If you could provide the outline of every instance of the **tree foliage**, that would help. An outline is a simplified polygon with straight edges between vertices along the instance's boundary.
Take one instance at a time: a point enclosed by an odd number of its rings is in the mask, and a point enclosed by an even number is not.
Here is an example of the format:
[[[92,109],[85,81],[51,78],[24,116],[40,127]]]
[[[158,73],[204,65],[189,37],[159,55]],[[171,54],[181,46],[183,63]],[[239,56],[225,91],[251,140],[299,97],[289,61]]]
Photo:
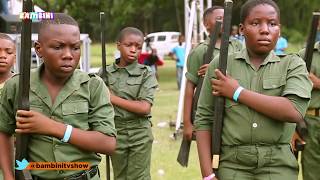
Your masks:
[[[54,1],[50,0],[34,0],[34,3],[42,7],[45,11],[62,12],[67,12],[78,21],[82,33],[89,33],[91,38],[94,40],[99,40],[100,35],[99,14],[100,11],[105,11],[107,18],[106,26],[107,32],[107,41],[113,41],[116,39],[118,33],[123,27],[130,26],[136,27],[147,33],[159,31],[184,31],[184,0],[99,0],[92,1],[84,0],[79,0],[75,1],[69,0],[58,0]],[[285,35],[295,34],[301,38],[305,38],[309,29],[312,13],[312,11],[319,10],[320,6],[319,0],[310,0],[306,1],[296,0],[275,0],[279,5],[281,12],[281,22]],[[239,24],[239,16],[241,5],[247,0],[234,0],[233,24]],[[223,0],[212,0],[214,5],[223,5]]]

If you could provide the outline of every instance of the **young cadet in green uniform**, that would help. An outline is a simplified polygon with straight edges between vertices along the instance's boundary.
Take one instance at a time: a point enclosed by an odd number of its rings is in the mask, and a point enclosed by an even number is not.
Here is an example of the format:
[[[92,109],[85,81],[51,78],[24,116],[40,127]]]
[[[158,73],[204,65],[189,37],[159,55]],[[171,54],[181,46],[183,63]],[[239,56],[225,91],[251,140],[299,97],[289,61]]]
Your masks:
[[[149,66],[138,64],[137,58],[141,51],[143,42],[143,33],[138,29],[131,27],[126,27],[120,32],[117,44],[117,47],[120,52],[120,58],[116,60],[113,64],[107,66],[107,76],[109,87],[111,91],[111,101],[114,106],[115,112],[115,124],[117,131],[117,143],[115,153],[111,156],[114,173],[114,178],[117,180],[150,180],[150,168],[151,154],[153,139],[151,128],[150,114],[156,88],[157,88],[157,80]]]
[[[11,70],[12,67],[15,62],[16,54],[16,50],[14,41],[7,35],[3,33],[0,33],[0,98],[1,96],[1,92],[6,80],[8,80],[13,74]]]
[[[313,84],[313,87],[311,95],[311,99],[305,118],[307,124],[308,130],[308,135],[305,139],[306,144],[302,153],[302,172],[304,180],[319,180],[320,158],[320,117],[319,113],[320,103],[320,42],[317,42],[314,47],[313,58],[311,66],[311,72],[309,76]],[[305,48],[298,53],[304,58],[305,52]]]
[[[198,105],[195,124],[197,143],[202,175],[205,180],[216,179],[214,173],[218,174],[219,180],[293,180],[298,178],[298,164],[290,148],[290,141],[295,129],[295,123],[303,121],[311,95],[312,84],[308,78],[308,73],[304,62],[298,55],[288,55],[279,57],[274,54],[273,50],[280,33],[280,15],[279,8],[273,0],[249,0],[242,6],[240,18],[240,29],[245,38],[246,48],[228,56],[227,77],[218,70],[218,58],[214,59],[210,64],[205,77]],[[225,97],[224,123],[222,131],[222,145],[218,172],[213,172],[211,164],[211,134],[214,117],[214,100],[216,96]]]
[[[0,149],[1,159],[0,163],[3,169],[5,180],[13,180],[12,161],[12,147],[10,147],[9,138],[15,133],[29,134],[30,138],[28,146],[28,162],[88,162],[92,168],[86,171],[78,170],[37,170],[31,171],[34,180],[47,179],[88,179],[99,180],[97,165],[100,163],[101,157],[96,153],[110,154],[114,151],[116,144],[114,122],[114,113],[107,88],[102,80],[97,76],[88,74],[76,69],[80,58],[80,32],[77,22],[71,17],[65,14],[60,13],[56,13],[54,20],[45,20],[41,22],[39,32],[38,40],[35,44],[35,48],[38,56],[43,59],[43,64],[37,69],[31,72],[30,79],[30,111],[17,110],[17,98],[19,75],[13,77],[7,81],[2,92],[0,111]]]
[[[1,99],[1,95],[2,89],[5,83],[13,74],[11,70],[11,68],[15,62],[16,56],[16,50],[14,41],[6,34],[2,33],[0,33],[0,97]],[[4,179],[3,178],[1,170],[1,165],[0,167],[0,179]]]
[[[194,48],[190,53],[188,57],[187,64],[187,71],[186,76],[187,80],[185,92],[184,103],[184,113],[183,124],[184,122],[183,130],[184,136],[189,140],[191,140],[192,136],[193,127],[191,122],[192,114],[192,108],[194,91],[197,86],[200,76],[204,76],[208,66],[208,64],[202,65],[204,60],[205,54],[209,45],[210,38],[208,37],[205,42],[201,43]],[[223,20],[224,12],[223,7],[219,6],[214,6],[209,8],[204,12],[203,17],[203,23],[206,28],[207,32],[211,32],[215,27],[216,20]],[[242,44],[237,40],[230,40],[229,52],[234,52],[242,50]],[[217,40],[214,52],[213,57],[218,56],[219,52],[221,40],[221,35]]]

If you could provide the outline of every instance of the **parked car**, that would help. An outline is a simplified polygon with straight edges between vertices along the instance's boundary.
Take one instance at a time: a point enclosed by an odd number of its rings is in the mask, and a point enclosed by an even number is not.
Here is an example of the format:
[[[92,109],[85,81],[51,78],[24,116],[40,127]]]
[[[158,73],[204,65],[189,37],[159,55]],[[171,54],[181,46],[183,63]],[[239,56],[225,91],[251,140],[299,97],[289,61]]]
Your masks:
[[[163,57],[169,53],[174,47],[178,45],[178,38],[180,34],[179,32],[154,32],[156,33],[151,33],[146,36],[145,39],[149,39],[151,48],[153,48],[157,49],[158,56],[163,59]],[[142,53],[143,51],[143,53],[147,51],[147,45],[146,40],[143,45]]]

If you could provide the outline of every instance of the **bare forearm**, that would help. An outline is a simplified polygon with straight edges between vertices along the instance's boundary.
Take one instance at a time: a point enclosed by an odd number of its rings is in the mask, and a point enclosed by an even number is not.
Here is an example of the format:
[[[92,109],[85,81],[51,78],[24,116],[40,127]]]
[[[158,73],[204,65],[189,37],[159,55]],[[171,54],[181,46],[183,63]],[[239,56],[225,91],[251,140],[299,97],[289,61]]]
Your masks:
[[[0,162],[0,166],[3,172],[4,177],[8,178],[9,179],[13,179],[13,168],[12,170],[13,164],[12,166],[13,158],[13,147],[12,138],[10,135],[0,132],[0,155],[1,153]]]
[[[128,111],[136,114],[143,115],[147,115],[150,113],[151,109],[151,105],[146,101],[131,100],[127,100],[117,96],[112,95],[111,98],[111,102],[112,104]]]
[[[185,125],[189,125],[193,124],[191,122],[192,107],[193,99],[194,90],[195,86],[189,81],[187,81],[185,92],[184,103],[184,111],[183,115],[184,115],[183,121]]]
[[[112,137],[108,136],[96,131],[87,131],[76,128],[73,128],[70,139],[69,139],[68,143],[69,143],[81,149],[88,151],[105,154],[111,154],[114,152],[116,145],[116,141],[115,137]],[[66,129],[66,125],[62,123],[57,122],[54,128],[50,131],[53,132],[49,135],[62,139],[63,137]]]
[[[197,131],[196,133],[196,137],[198,153],[200,163],[201,171],[203,177],[209,176],[212,172],[211,159],[212,161],[211,152],[211,133],[208,131]]]
[[[246,105],[251,108],[258,112],[278,121],[291,122],[299,122],[303,121],[303,119],[299,112],[298,112],[290,101],[290,100],[284,97],[272,96],[268,96],[244,89],[240,94],[239,98],[239,102]]]

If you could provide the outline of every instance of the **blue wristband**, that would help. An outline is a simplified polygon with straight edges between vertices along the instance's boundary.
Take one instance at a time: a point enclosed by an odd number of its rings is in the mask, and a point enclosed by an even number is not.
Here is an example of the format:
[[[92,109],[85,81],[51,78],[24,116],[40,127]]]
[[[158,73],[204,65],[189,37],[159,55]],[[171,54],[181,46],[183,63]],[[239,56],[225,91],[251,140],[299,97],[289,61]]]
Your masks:
[[[244,88],[240,86],[239,86],[234,93],[233,98],[234,101],[237,102],[240,94],[241,92]]]
[[[70,139],[73,127],[71,125],[67,125],[66,131],[65,131],[63,139],[61,139],[61,141],[67,143],[69,140]]]

